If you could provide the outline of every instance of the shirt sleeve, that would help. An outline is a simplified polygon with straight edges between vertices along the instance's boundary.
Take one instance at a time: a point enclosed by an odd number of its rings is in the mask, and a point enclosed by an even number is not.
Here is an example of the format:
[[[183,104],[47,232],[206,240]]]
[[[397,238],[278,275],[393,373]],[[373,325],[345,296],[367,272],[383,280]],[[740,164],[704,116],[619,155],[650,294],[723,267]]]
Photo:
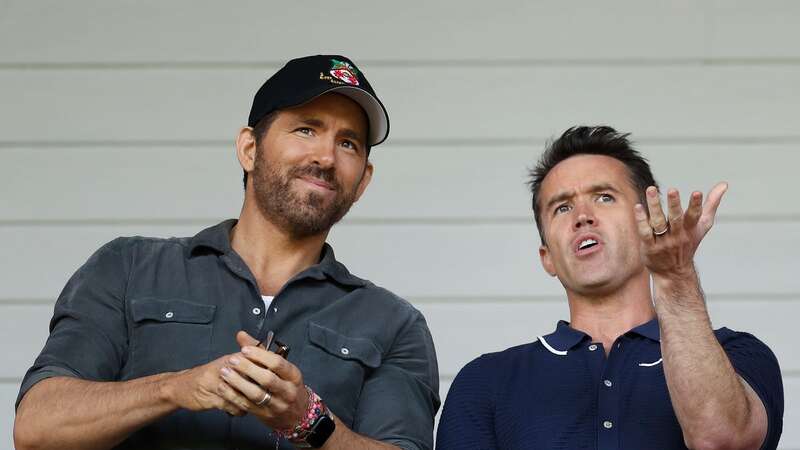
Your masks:
[[[768,431],[762,449],[772,450],[776,449],[782,432],[784,405],[784,398],[781,371],[776,357],[766,345],[751,334],[738,332],[723,328],[720,332],[719,339],[735,370],[750,386],[758,395],[765,407],[768,418]]]
[[[498,448],[495,441],[494,422],[494,401],[493,388],[494,384],[490,378],[491,370],[491,363],[485,355],[466,365],[458,374],[450,387],[438,426],[436,444],[437,450],[494,450]]]
[[[117,239],[99,249],[88,260],[69,280],[55,304],[54,313],[50,323],[50,333],[43,349],[23,379],[16,402],[16,407],[31,387],[43,379],[59,376],[67,376],[96,381],[110,381],[116,379],[126,359],[127,341],[127,328],[125,316],[124,295],[127,276],[126,264],[121,252],[121,240]]]
[[[433,446],[433,436],[434,418],[440,406],[438,368],[432,337],[422,314],[415,310],[413,316],[397,337],[391,349],[378,368],[368,377],[363,386],[355,416],[353,431],[369,436],[380,441],[390,443],[406,450],[431,450]]]

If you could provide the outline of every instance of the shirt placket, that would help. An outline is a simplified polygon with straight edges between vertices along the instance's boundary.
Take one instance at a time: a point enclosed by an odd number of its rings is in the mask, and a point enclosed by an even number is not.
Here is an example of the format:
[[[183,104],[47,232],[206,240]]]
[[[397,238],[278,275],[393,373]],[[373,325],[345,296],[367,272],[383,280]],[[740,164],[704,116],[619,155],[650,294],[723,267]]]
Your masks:
[[[604,365],[599,378],[594,379],[599,383],[598,390],[598,433],[597,446],[598,450],[614,450],[619,449],[620,438],[619,440],[620,397],[619,392],[620,367],[624,358],[622,341],[618,340],[614,344]]]

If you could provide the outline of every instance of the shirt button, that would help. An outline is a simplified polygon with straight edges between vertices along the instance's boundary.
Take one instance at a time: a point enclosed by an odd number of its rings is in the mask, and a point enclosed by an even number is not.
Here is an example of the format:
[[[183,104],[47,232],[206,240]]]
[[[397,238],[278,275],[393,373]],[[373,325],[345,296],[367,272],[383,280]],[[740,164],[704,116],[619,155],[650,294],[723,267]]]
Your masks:
[[[259,315],[261,313],[261,309],[257,307],[256,307],[252,309],[252,313],[255,315]]]
[[[596,344],[592,344],[587,348],[591,351],[595,351],[598,347]]]
[[[348,348],[344,347],[342,347],[340,351],[343,355],[349,355],[350,351]]]
[[[275,308],[274,306],[273,311],[277,313],[278,312],[278,308],[276,306]]]
[[[605,386],[610,387],[612,387],[613,383],[609,380],[604,380],[604,382]]]
[[[169,319],[173,317],[174,315],[175,314],[171,311],[170,311],[165,314],[165,318]]]
[[[613,423],[610,421],[604,421],[603,424],[604,428],[609,429],[611,429],[613,427]]]

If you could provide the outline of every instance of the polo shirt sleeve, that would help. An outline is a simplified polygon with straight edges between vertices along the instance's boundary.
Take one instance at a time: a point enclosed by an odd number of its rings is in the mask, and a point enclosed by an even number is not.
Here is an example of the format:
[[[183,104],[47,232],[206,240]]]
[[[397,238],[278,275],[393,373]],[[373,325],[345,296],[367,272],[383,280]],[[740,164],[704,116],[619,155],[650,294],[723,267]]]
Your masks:
[[[92,255],[88,260],[69,280],[55,304],[54,313],[49,326],[50,333],[43,349],[24,377],[16,402],[16,407],[27,391],[36,383],[50,377],[65,376],[97,381],[115,380],[126,359],[127,337],[124,304],[124,294],[128,270],[121,249],[122,240],[118,239],[105,245]]]
[[[738,332],[724,328],[718,331],[718,337],[735,370],[750,386],[757,394],[765,406],[768,418],[768,429],[765,441],[761,448],[771,450],[776,449],[782,432],[784,405],[784,398],[781,371],[776,357],[766,345],[751,334]]]
[[[393,444],[405,450],[431,450],[433,446],[433,434],[434,418],[440,404],[438,392],[438,367],[432,338],[424,317],[416,310],[414,310],[407,324],[401,330],[381,364],[366,380],[362,389],[354,420],[353,431],[369,436],[374,439]]]
[[[439,423],[437,432],[436,445],[437,450],[494,450],[498,448],[495,440],[494,423],[495,414],[493,388],[494,384],[490,376],[492,372],[491,362],[488,356],[484,355],[467,364],[458,374],[450,387]]]

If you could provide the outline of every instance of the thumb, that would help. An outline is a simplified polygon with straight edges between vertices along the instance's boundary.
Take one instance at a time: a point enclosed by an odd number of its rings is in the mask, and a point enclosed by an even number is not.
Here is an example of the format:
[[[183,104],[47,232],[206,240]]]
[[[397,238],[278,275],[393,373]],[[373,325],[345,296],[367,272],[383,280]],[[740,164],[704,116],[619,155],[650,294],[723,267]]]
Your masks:
[[[236,339],[240,347],[247,346],[257,346],[259,342],[258,340],[254,338],[245,331],[239,331],[236,335]]]

